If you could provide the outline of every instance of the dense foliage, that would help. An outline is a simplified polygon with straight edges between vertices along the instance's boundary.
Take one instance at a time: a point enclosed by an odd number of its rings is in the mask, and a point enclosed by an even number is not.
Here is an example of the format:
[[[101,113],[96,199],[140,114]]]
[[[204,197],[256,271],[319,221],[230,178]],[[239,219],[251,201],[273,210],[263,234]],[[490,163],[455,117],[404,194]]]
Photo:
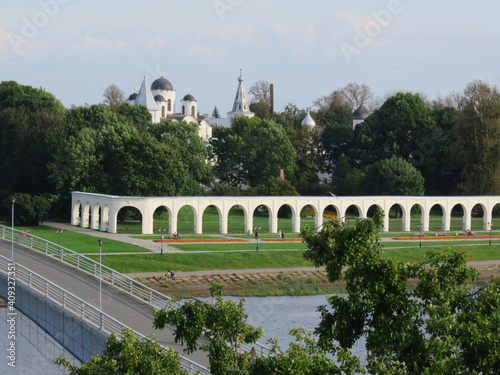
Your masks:
[[[255,85],[252,104],[262,118],[237,117],[230,128],[215,128],[209,145],[198,137],[198,125],[174,121],[151,124],[151,116],[146,108],[123,103],[119,92],[111,85],[105,95],[107,105],[95,105],[65,109],[59,100],[46,91],[8,81],[0,83],[0,161],[2,197],[23,194],[47,199],[53,211],[66,214],[71,190],[140,196],[155,195],[249,195],[325,195],[330,191],[337,195],[393,194],[406,195],[498,194],[500,174],[500,95],[497,88],[480,81],[474,81],[452,100],[431,103],[424,101],[419,94],[397,93],[381,103],[366,85],[351,83],[315,101],[318,110],[310,113],[318,125],[314,128],[301,124],[307,112],[290,103],[280,112],[270,112],[270,86],[265,80]],[[0,215],[9,215],[9,205],[2,200]],[[354,127],[352,119],[363,117],[364,121]],[[45,212],[35,212],[33,216],[46,217]],[[284,170],[284,183],[277,179]]]
[[[302,233],[309,249],[304,256],[318,266],[325,266],[330,281],[344,280],[348,294],[328,297],[329,306],[320,306],[321,320],[316,332],[319,336],[318,344],[321,349],[336,354],[340,348],[344,350],[354,347],[363,336],[366,340],[367,369],[370,374],[435,374],[478,373],[491,374],[500,372],[500,279],[494,279],[484,287],[471,287],[470,282],[477,280],[478,274],[476,269],[467,267],[464,254],[449,250],[444,252],[428,251],[428,261],[420,264],[405,263],[385,257],[379,243],[378,232],[382,222],[382,213],[377,213],[373,219],[360,220],[353,226],[338,220],[331,220],[318,234],[306,227]],[[414,289],[408,289],[409,280],[417,280]]]

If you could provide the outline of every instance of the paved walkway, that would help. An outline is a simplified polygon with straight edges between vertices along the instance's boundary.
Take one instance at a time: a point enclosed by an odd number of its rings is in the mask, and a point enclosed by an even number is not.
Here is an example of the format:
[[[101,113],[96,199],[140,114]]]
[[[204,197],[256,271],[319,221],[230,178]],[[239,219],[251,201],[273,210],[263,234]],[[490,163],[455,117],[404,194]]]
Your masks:
[[[31,250],[22,246],[14,245],[14,261],[58,285],[92,305],[99,308],[99,279],[37,251]],[[111,286],[106,283],[102,283],[102,310],[130,328],[145,335],[154,335],[156,340],[163,345],[172,347],[182,355],[184,347],[174,341],[173,331],[168,327],[161,331],[152,327],[154,316],[152,306],[146,304]],[[198,351],[187,356],[192,360],[206,367],[209,365],[206,353]],[[10,259],[11,255],[11,243],[0,239],[0,254]]]

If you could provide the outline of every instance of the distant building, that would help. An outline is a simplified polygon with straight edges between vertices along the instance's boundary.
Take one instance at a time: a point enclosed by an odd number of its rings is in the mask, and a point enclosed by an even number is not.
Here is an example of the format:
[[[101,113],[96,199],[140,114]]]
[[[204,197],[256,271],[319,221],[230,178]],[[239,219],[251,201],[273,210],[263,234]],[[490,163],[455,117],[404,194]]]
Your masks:
[[[199,125],[199,134],[201,138],[208,139],[212,137],[212,125],[203,117],[198,115],[198,102],[190,93],[186,94],[180,102],[180,112],[175,112],[176,93],[171,82],[162,76],[157,79],[149,86],[145,76],[138,93],[134,93],[129,96],[127,102],[132,105],[142,105],[146,107],[151,114],[153,124],[159,123],[161,120],[193,122]]]
[[[242,76],[242,72],[240,68],[240,75],[238,79],[239,82],[234,102],[231,111],[227,113],[227,118],[217,118],[211,117],[206,120],[213,126],[230,127],[236,115],[241,115],[249,117],[253,117],[255,114],[250,111],[248,102],[245,91],[243,85],[244,80]]]
[[[316,123],[312,117],[311,118],[310,111],[310,107],[308,107],[307,110],[307,114],[305,118],[303,120],[301,124],[309,127],[314,128],[316,127]]]
[[[362,105],[356,109],[353,113],[353,128],[355,128],[355,127],[363,122],[369,114],[369,111]]]

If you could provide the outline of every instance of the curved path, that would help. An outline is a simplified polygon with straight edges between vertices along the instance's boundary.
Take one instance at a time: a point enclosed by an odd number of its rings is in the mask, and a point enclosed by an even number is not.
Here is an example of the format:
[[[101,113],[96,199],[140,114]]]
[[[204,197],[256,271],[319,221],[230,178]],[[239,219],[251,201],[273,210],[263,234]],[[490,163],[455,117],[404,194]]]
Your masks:
[[[14,261],[30,269],[92,305],[99,308],[99,279],[67,265],[36,251],[14,245]],[[157,330],[152,327],[153,317],[153,307],[142,302],[102,282],[102,310],[125,325],[144,335],[154,335],[156,340],[161,344],[173,348],[181,354],[184,348],[175,342],[171,330],[166,328],[162,331]],[[208,359],[205,353],[197,351],[189,355],[189,359],[206,367],[208,366]],[[11,255],[11,243],[0,239],[0,254],[10,259]]]

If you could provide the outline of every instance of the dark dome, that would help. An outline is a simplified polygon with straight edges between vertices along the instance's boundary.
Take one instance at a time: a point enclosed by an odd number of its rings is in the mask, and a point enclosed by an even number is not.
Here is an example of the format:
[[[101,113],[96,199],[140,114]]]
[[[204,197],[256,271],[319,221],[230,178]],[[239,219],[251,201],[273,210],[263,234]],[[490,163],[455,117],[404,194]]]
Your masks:
[[[128,97],[129,102],[130,101],[135,101],[136,97],[137,97],[137,93],[134,93],[132,94]]]
[[[184,96],[183,101],[195,101],[195,98],[190,94],[188,94]]]
[[[160,77],[153,82],[151,86],[151,90],[158,90],[158,89],[162,90],[166,90],[173,91],[174,90],[172,85],[170,81],[162,77]]]
[[[158,94],[155,96],[154,97],[155,102],[157,102],[166,101],[164,97],[162,95]]]

